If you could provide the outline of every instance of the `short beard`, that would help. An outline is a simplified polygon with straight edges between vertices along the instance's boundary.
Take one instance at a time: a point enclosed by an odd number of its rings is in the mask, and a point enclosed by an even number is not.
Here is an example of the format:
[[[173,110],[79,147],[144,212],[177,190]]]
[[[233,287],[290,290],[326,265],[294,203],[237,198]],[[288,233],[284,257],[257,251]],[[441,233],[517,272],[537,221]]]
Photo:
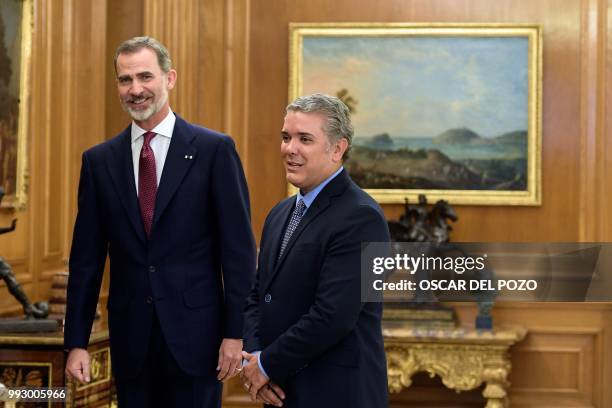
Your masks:
[[[161,110],[164,105],[168,99],[168,94],[167,90],[163,87],[160,97],[157,102],[153,104],[148,108],[144,110],[132,110],[122,99],[122,106],[124,110],[128,113],[133,120],[141,122],[149,119]]]

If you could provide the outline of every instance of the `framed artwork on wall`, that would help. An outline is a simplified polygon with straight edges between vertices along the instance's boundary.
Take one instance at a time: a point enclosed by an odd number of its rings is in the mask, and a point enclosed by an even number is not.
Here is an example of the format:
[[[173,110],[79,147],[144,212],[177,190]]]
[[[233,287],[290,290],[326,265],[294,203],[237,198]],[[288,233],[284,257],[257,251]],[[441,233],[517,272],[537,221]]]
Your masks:
[[[6,193],[1,206],[21,209],[25,207],[27,200],[28,175],[27,158],[27,128],[29,88],[29,70],[31,55],[31,46],[33,7],[32,0],[0,0],[0,185]]]
[[[541,27],[533,25],[483,24],[325,23],[291,23],[290,28],[290,72],[289,99],[317,92],[338,96],[351,110],[355,133],[350,157],[345,165],[354,181],[381,203],[403,203],[405,198],[415,203],[419,194],[426,194],[430,201],[445,199],[454,204],[490,205],[541,205],[541,109],[542,41]]]

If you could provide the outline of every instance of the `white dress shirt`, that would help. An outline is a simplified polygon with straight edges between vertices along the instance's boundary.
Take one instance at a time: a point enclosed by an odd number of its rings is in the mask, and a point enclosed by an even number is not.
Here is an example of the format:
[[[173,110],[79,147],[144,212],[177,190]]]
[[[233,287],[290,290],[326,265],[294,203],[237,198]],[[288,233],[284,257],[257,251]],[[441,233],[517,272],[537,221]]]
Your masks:
[[[156,166],[157,185],[159,186],[165,161],[170,144],[176,119],[175,115],[170,109],[168,115],[151,131],[157,135],[151,140],[150,145],[154,153]],[[141,151],[144,141],[144,135],[147,131],[141,128],[133,121],[131,129],[131,144],[135,181],[136,191],[138,196],[139,164]]]

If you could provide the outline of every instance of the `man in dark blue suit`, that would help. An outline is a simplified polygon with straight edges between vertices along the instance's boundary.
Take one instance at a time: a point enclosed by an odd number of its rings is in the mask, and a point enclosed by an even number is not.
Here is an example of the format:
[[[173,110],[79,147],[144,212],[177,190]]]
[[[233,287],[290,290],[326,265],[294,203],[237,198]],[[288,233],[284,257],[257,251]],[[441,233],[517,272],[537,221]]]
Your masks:
[[[377,408],[387,407],[387,377],[381,325],[382,304],[361,302],[360,253],[363,242],[389,242],[389,234],[386,220],[379,205],[351,180],[342,166],[350,147],[353,134],[349,110],[339,99],[320,94],[298,98],[288,106],[282,131],[281,153],[288,181],[299,189],[297,195],[284,200],[271,210],[265,222],[260,247],[257,276],[245,309],[245,357],[248,361],[242,370],[242,378],[252,397],[271,405],[298,408],[350,407]]]
[[[106,257],[110,259],[110,283],[108,311],[113,373],[116,379],[120,407],[220,407],[221,381],[230,378],[240,371],[244,304],[255,273],[255,246],[251,229],[248,191],[242,167],[233,142],[228,136],[188,123],[170,110],[167,93],[175,86],[176,75],[165,47],[150,37],[136,37],[121,44],[114,57],[120,101],[134,122],[116,137],[84,152],[78,195],[78,210],[71,253],[64,346],[69,350],[66,373],[82,382],[90,381],[89,355],[86,350],[97,303]]]

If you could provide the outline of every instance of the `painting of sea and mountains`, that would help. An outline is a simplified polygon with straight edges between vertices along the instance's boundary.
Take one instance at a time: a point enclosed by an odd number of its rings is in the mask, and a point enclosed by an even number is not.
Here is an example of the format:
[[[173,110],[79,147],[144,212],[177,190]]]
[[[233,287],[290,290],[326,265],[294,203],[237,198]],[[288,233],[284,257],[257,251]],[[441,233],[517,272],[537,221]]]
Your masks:
[[[301,41],[301,94],[320,92],[336,95],[344,101],[351,111],[355,132],[351,155],[345,166],[356,183],[366,189],[418,189],[427,190],[524,191],[528,190],[529,156],[529,38],[522,36],[362,36],[304,35]]]

